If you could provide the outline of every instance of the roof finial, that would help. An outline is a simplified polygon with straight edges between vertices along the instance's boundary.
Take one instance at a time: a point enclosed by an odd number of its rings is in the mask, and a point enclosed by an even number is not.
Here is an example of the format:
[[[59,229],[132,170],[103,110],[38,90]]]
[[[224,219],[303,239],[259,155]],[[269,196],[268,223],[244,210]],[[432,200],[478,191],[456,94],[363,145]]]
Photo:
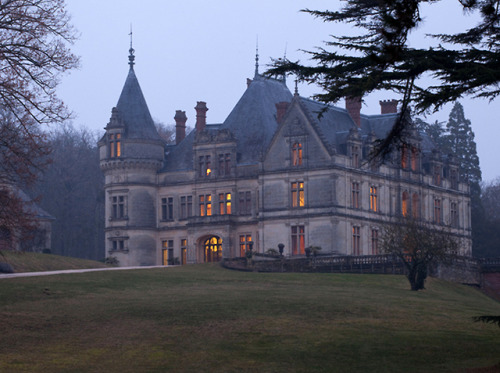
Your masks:
[[[131,69],[133,69],[133,68],[135,57],[134,55],[135,51],[133,48],[133,40],[132,23],[130,26],[130,31],[129,36],[130,34],[130,40],[129,59],[129,64]]]
[[[258,34],[257,36],[256,44],[256,48],[255,67],[255,76],[256,78],[259,74],[258,70],[259,66],[259,61],[258,44]]]
[[[287,57],[286,59],[287,49],[287,43],[286,41],[285,48],[283,62],[286,63]],[[283,83],[287,84],[286,83],[286,73],[283,73],[282,79]]]
[[[295,96],[299,96],[298,89],[298,80],[296,77],[295,82],[295,90],[294,94]]]

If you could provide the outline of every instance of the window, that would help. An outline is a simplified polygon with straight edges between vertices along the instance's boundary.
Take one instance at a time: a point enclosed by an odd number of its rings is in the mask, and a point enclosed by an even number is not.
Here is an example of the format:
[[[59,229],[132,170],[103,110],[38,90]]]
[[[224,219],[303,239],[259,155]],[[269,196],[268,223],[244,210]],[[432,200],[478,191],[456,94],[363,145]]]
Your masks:
[[[454,169],[450,171],[450,178],[451,188],[454,189],[458,189],[458,175],[457,170],[454,170]]]
[[[300,166],[302,165],[303,155],[302,144],[300,143],[294,143],[292,147],[292,165],[295,166]]]
[[[451,202],[450,205],[450,225],[455,228],[459,226],[459,220],[457,204],[456,202]]]
[[[161,201],[161,219],[164,220],[173,220],[173,200],[172,196],[167,198],[162,198]]]
[[[231,155],[230,153],[227,153],[223,154],[219,154],[219,159],[218,172],[219,176],[225,176],[230,175],[231,171]]]
[[[433,183],[438,186],[442,185],[441,184],[441,167],[439,166],[434,166],[433,171]]]
[[[418,169],[418,149],[414,146],[411,147],[410,162],[411,170],[413,171],[417,171]]]
[[[407,217],[409,212],[409,195],[407,191],[404,191],[402,195],[402,215],[405,217]]]
[[[353,255],[360,255],[360,227],[358,226],[353,226],[352,229],[352,251]]]
[[[401,167],[404,169],[408,168],[408,148],[406,144],[404,144],[401,149]]]
[[[359,167],[359,150],[358,146],[352,146],[351,149],[351,163],[352,167],[357,168]]]
[[[420,217],[420,208],[419,197],[417,193],[414,193],[412,196],[412,216],[415,220],[416,219]]]
[[[117,239],[112,241],[112,250],[115,251],[124,251],[125,249],[124,240],[120,239]]]
[[[199,156],[199,176],[202,177],[210,177],[212,172],[211,160],[211,156],[210,155],[206,155],[204,156]]]
[[[162,241],[162,257],[163,265],[165,266],[174,264],[174,241],[172,240],[164,240],[166,241]]]
[[[360,186],[358,182],[352,182],[352,208],[358,209],[360,208],[359,199]]]
[[[441,200],[437,198],[435,199],[434,200],[434,222],[439,224],[440,222],[441,224]]]
[[[231,213],[231,193],[220,193],[219,196],[219,211],[220,215],[226,215],[224,214],[230,215]]]
[[[291,190],[292,206],[293,208],[300,207],[304,207],[305,203],[304,198],[304,182],[295,182],[291,183]]]
[[[181,264],[183,265],[187,264],[187,239],[181,239],[180,243],[181,251]]]
[[[208,195],[200,195],[199,198],[200,216],[211,216],[212,214],[212,202],[211,204],[212,199],[210,194],[206,194]]]
[[[125,196],[113,196],[112,199],[112,213],[111,218],[114,219],[124,219],[125,217]]]
[[[111,158],[121,157],[121,135],[122,134],[119,133],[115,134],[109,134],[109,154]]]
[[[292,226],[291,229],[292,252],[292,256],[293,255],[305,254],[305,229],[303,225],[298,225],[300,226]]]
[[[185,219],[192,216],[192,196],[181,196],[180,199],[180,219]]]
[[[372,255],[376,255],[379,253],[378,250],[378,230],[376,229],[372,229],[371,232],[371,253]]]
[[[248,235],[241,235],[239,236],[240,246],[240,256],[243,257],[244,257],[246,253],[249,249],[250,247],[249,242],[253,240],[252,239],[251,235],[247,234]]]
[[[251,214],[251,193],[252,192],[249,191],[245,192],[239,192],[239,211],[240,215],[246,215]]]
[[[370,189],[370,210],[376,212],[378,211],[377,204],[377,187],[375,186],[371,186]]]

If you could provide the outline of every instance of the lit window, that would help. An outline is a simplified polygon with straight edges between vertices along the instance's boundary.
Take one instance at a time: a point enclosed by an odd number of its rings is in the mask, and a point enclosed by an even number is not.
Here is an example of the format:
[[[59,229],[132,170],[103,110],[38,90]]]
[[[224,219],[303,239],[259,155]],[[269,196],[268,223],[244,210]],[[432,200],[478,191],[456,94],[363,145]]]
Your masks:
[[[356,209],[360,208],[359,201],[359,197],[360,187],[358,182],[353,182],[352,185],[352,207]]]
[[[206,155],[204,156],[199,156],[199,176],[202,177],[210,177],[210,176],[212,172],[211,157],[210,155]]]
[[[402,195],[402,214],[404,217],[408,216],[409,208],[409,197],[408,192],[404,191]]]
[[[187,239],[181,239],[180,245],[181,247],[181,264],[183,265],[187,264]]]
[[[412,146],[411,149],[411,170],[413,171],[417,171],[418,169],[418,150],[416,147]]]
[[[360,255],[360,227],[358,226],[353,226],[352,229],[352,251],[353,255]]]
[[[402,147],[401,152],[401,167],[404,169],[408,168],[408,149],[406,144],[405,143]]]
[[[199,198],[200,216],[211,216],[212,214],[212,207],[211,200],[212,202],[211,195],[209,194],[207,195],[200,195]]]
[[[291,183],[291,189],[292,207],[294,208],[299,207],[303,207],[305,206],[304,193],[304,182],[295,182]]]
[[[292,226],[291,229],[292,252],[292,256],[293,255],[305,254],[305,229],[303,225],[298,225],[300,226]]]
[[[370,210],[376,212],[378,211],[377,204],[377,187],[375,186],[371,186],[370,189]]]
[[[122,154],[121,149],[121,134],[117,133],[119,134],[109,134],[108,138],[109,140],[109,154],[111,158],[120,157],[121,157]]]
[[[249,242],[253,240],[252,239],[251,235],[241,235],[239,236],[240,246],[240,256],[243,257],[244,257],[246,253],[249,249]]]
[[[220,193],[219,196],[219,211],[220,215],[231,214],[231,193]]]
[[[172,240],[164,240],[166,241],[162,241],[162,257],[163,265],[165,266],[174,264],[174,241]]]
[[[302,165],[303,154],[302,145],[301,143],[294,143],[292,147],[292,165],[294,166],[298,166]]]

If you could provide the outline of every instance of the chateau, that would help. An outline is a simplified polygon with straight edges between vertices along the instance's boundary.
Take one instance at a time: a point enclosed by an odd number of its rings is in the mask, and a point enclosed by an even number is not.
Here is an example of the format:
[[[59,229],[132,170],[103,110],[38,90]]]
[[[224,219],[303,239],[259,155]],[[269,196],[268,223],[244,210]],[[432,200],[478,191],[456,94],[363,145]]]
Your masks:
[[[283,243],[286,256],[303,255],[307,246],[320,246],[323,253],[342,255],[370,255],[379,253],[379,239],[382,226],[395,216],[411,216],[448,227],[463,241],[462,255],[471,255],[470,197],[468,184],[459,179],[458,166],[452,156],[440,154],[426,134],[411,130],[406,139],[407,145],[381,164],[372,164],[367,160],[375,140],[385,137],[397,117],[397,100],[381,101],[381,115],[363,115],[360,99],[346,99],[346,109],[331,106],[319,117],[324,105],[291,92],[283,79],[266,78],[260,75],[256,66],[254,78],[248,81],[244,94],[223,123],[207,124],[207,104],[197,101],[195,129],[186,135],[186,112],[178,110],[175,115],[176,145],[166,145],[157,132],[134,71],[134,52],[131,48],[129,59],[130,69],[117,104],[105,129],[106,133],[99,142],[100,166],[105,176],[106,220],[106,256],[116,258],[120,266],[185,264],[218,261],[223,258],[243,256],[250,246],[257,252],[264,252]]]

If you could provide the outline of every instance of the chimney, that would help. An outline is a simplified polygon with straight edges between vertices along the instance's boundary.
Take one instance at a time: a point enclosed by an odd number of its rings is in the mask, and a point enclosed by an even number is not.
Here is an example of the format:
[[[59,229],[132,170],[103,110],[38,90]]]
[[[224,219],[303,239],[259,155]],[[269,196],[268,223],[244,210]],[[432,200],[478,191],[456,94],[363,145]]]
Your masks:
[[[176,144],[178,144],[185,138],[186,132],[186,125],[187,117],[185,113],[185,111],[177,110],[176,111],[176,115],[175,113],[174,119],[176,123],[175,127],[176,129]]]
[[[353,120],[358,127],[362,126],[361,125],[361,121],[360,114],[362,104],[361,97],[346,97],[345,102],[346,105],[346,109]]]
[[[287,110],[290,103],[285,101],[286,102],[279,102],[275,104],[277,111],[277,115],[276,119],[279,125],[281,123],[284,116]]]
[[[397,108],[398,100],[393,99],[391,100],[385,100],[379,101],[381,108],[381,114],[384,114],[397,113]]]
[[[206,113],[208,110],[207,105],[206,107],[206,102],[200,101],[198,101],[196,107],[195,106],[196,114],[196,129],[198,133],[202,131],[205,128],[206,124]]]

